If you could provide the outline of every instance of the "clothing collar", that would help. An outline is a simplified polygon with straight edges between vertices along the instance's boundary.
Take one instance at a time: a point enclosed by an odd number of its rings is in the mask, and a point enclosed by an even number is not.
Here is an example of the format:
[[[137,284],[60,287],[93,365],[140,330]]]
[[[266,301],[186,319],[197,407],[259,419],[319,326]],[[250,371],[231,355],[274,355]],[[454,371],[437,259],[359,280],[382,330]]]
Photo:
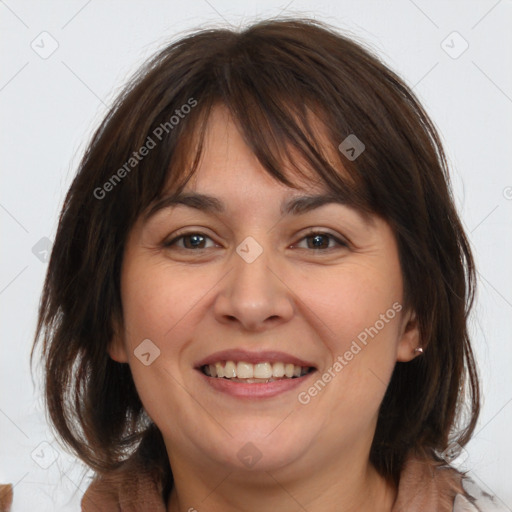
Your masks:
[[[163,495],[163,486],[155,473],[141,468],[133,464],[127,464],[119,469],[94,480],[90,485],[84,495],[81,502],[82,512],[166,512],[166,505]],[[408,457],[401,472],[396,501],[391,512],[409,512],[413,511],[430,512],[453,512],[456,495],[464,493],[461,481],[462,475],[453,468],[436,466],[433,462],[423,461],[413,457]]]

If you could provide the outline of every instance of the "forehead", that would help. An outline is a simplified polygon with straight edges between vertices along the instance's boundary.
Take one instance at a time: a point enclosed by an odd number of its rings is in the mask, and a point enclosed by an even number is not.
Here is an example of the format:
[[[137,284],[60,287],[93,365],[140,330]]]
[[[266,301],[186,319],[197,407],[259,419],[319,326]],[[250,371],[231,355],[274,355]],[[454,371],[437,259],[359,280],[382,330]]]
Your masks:
[[[217,107],[209,117],[198,167],[183,187],[169,189],[166,193],[148,212],[147,219],[161,210],[183,206],[214,215],[230,215],[233,211],[251,210],[252,207],[278,211],[280,216],[299,215],[307,213],[328,204],[336,204],[354,206],[354,200],[349,187],[334,192],[309,165],[298,163],[299,157],[293,162],[296,166],[300,164],[300,173],[287,157],[281,159],[280,170],[293,185],[289,186],[270,174],[264,167],[247,143],[242,133],[227,108]],[[364,212],[358,211],[372,225],[374,220]],[[315,138],[320,130],[317,123]],[[340,172],[346,175],[346,170]]]
[[[281,215],[304,213],[325,204],[336,202],[343,204],[344,198],[336,196],[312,169],[306,165],[301,165],[299,173],[288,160],[281,162],[280,170],[294,186],[289,186],[268,173],[249,146],[229,110],[222,104],[213,108],[207,122],[201,155],[197,168],[185,185],[178,190],[169,189],[162,202],[155,206],[159,209],[179,205],[184,205],[204,211],[217,214],[226,213],[230,208],[230,203],[238,203],[242,206],[253,201],[273,207],[279,206]]]
[[[328,193],[332,191],[328,185],[297,150],[286,140],[273,140],[273,145],[268,144],[270,139],[266,137],[265,157],[272,156],[277,164],[278,169],[291,183],[291,187],[276,178],[265,168],[253,149],[252,133],[247,136],[244,132],[247,127],[241,127],[228,108],[222,104],[218,104],[213,107],[208,116],[202,141],[201,153],[197,168],[186,183],[185,190],[196,190],[205,188],[225,191],[230,188],[237,188],[242,192],[251,185],[259,184],[281,189],[282,193],[289,193],[291,189],[319,193]],[[354,180],[340,162],[338,150],[329,139],[323,123],[307,108],[307,118],[301,121],[297,116],[296,121],[309,141],[348,183]],[[190,162],[195,158],[194,152],[188,151]],[[266,130],[263,125],[260,130]],[[199,137],[196,132],[193,137]]]
[[[345,167],[337,147],[332,140],[335,136],[327,130],[326,126],[312,110],[305,107],[303,116],[295,109],[287,113],[294,127],[286,123],[286,131],[281,127],[273,131],[266,116],[258,116],[258,124],[254,125],[252,115],[249,121],[245,115],[240,120],[221,102],[205,108],[178,145],[177,160],[169,166],[166,184],[160,189],[160,193],[146,209],[143,215],[146,219],[160,209],[177,204],[186,204],[192,207],[219,213],[223,207],[211,197],[218,198],[229,210],[237,208],[245,201],[251,201],[260,209],[265,203],[270,209],[280,208],[281,214],[310,210],[312,205],[320,206],[329,202],[336,202],[352,207],[369,220],[374,212],[365,199],[358,174]],[[289,200],[299,196],[310,196],[292,204]],[[191,193],[200,195],[209,197],[190,197]]]

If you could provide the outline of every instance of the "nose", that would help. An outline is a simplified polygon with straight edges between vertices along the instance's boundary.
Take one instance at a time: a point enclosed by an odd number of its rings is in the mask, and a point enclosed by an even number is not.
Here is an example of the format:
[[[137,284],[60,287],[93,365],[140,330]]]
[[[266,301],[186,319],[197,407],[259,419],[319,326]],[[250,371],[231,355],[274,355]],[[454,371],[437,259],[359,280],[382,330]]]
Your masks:
[[[214,311],[217,321],[226,324],[236,324],[241,328],[249,331],[260,332],[290,320],[294,314],[293,295],[289,287],[291,283],[287,283],[277,264],[270,256],[270,250],[264,250],[254,261],[248,262],[237,253],[233,254],[233,268],[222,282],[222,288],[215,299]]]

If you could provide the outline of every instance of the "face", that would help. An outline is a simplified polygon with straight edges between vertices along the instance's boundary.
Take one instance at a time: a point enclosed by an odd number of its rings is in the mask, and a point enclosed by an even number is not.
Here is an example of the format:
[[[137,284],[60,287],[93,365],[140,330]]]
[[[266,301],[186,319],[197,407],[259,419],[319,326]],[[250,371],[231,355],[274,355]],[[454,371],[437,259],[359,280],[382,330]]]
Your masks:
[[[173,468],[188,464],[214,471],[220,467],[242,470],[276,470],[306,473],[357,458],[367,460],[379,408],[396,361],[410,361],[419,342],[413,316],[403,307],[403,285],[395,238],[388,224],[378,217],[367,219],[347,205],[330,201],[318,207],[286,211],[285,206],[300,197],[325,194],[329,191],[321,185],[304,182],[299,189],[290,188],[268,176],[244,142],[225,109],[218,107],[210,118],[203,156],[198,170],[183,192],[211,196],[215,200],[168,204],[134,226],[127,241],[122,269],[121,293],[125,323],[109,348],[111,358],[129,364],[145,410],[162,432]]]

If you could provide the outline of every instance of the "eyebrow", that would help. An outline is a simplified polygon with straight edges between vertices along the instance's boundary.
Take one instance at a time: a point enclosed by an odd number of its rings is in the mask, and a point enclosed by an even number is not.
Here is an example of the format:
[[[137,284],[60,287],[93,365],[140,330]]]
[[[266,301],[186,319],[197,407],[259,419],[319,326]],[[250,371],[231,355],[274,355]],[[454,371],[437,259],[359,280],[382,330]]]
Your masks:
[[[164,197],[155,203],[144,216],[145,223],[154,215],[158,212],[164,209],[182,205],[207,213],[218,214],[226,213],[226,208],[224,203],[216,197],[199,193],[191,192],[182,192]],[[289,215],[301,215],[318,208],[327,204],[335,203],[354,207],[353,201],[345,197],[328,193],[326,194],[310,195],[293,197],[283,202],[280,211],[282,216]],[[368,215],[356,208],[361,215],[367,220],[369,220]]]

